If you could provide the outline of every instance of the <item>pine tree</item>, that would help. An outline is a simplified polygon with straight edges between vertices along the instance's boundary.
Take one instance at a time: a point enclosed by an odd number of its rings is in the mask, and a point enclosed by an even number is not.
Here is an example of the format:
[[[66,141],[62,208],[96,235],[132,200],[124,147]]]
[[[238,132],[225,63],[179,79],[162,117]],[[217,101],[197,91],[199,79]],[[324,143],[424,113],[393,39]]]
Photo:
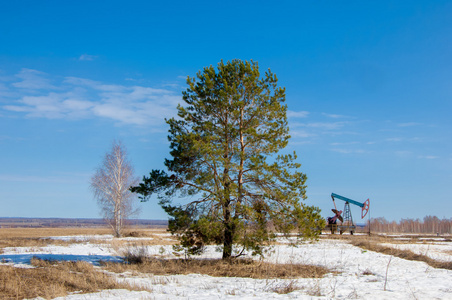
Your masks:
[[[300,164],[296,162],[296,154],[278,154],[287,146],[290,136],[286,114],[285,89],[277,86],[277,78],[269,69],[261,79],[257,62],[237,60],[225,63],[219,62],[217,69],[211,66],[200,71],[195,78],[187,78],[188,89],[183,92],[184,105],[178,105],[178,117],[167,120],[169,125],[170,159],[165,160],[166,171],[153,170],[149,177],[144,177],[143,182],[132,190],[141,194],[144,200],[154,193],[160,194],[160,204],[170,216],[169,231],[179,235],[182,245],[192,253],[198,253],[206,243],[223,244],[223,258],[230,258],[233,254],[233,245],[243,246],[239,254],[246,250],[262,255],[262,247],[275,238],[275,232],[289,233],[297,229],[300,237],[316,237],[324,225],[318,208],[305,205],[301,202],[306,198],[306,175],[299,171]],[[188,199],[188,203],[173,206],[172,200],[176,195]]]

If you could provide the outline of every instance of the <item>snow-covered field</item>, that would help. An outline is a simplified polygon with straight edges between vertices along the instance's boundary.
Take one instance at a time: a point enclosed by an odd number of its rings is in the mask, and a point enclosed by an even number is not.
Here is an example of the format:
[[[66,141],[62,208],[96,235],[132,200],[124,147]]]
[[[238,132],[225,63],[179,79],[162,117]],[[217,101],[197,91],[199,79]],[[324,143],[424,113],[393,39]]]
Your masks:
[[[412,244],[414,243],[401,244],[397,244],[383,243],[380,245],[386,246],[397,249],[404,250],[409,250],[415,253],[427,256],[435,260],[442,261],[447,261],[452,262],[452,242],[436,242],[434,243],[420,243]]]
[[[91,294],[73,294],[60,299],[74,300],[79,299],[241,299],[406,299],[452,299],[452,271],[433,268],[423,262],[410,261],[366,250],[350,245],[344,240],[326,238],[314,243],[306,243],[296,247],[283,244],[268,250],[265,260],[276,263],[300,263],[324,266],[335,271],[320,279],[260,279],[213,277],[199,274],[164,276],[155,276],[151,274],[138,274],[124,273],[115,275],[120,280],[147,287],[149,291],[106,290]],[[29,267],[29,261],[34,256],[50,259],[75,260],[87,260],[95,265],[100,261],[121,261],[121,248],[111,246],[112,236],[97,236],[57,237],[61,239],[75,242],[67,246],[51,246],[36,248],[23,247],[13,248],[5,248],[0,260],[3,264],[13,264],[19,267]],[[444,261],[452,261],[452,243],[445,241],[435,241],[428,244],[384,244],[393,247],[411,250]],[[156,255],[173,258],[171,245],[154,245],[144,246],[148,255]],[[299,288],[289,294],[278,294],[273,290],[291,284]],[[220,258],[221,254],[212,246],[200,257],[207,258]],[[127,238],[128,241],[138,241],[142,238]]]

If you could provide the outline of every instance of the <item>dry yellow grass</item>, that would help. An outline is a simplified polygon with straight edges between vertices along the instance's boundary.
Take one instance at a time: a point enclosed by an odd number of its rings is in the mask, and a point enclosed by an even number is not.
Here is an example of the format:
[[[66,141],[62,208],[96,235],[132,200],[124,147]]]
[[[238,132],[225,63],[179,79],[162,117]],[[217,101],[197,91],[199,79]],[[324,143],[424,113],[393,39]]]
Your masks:
[[[38,238],[54,236],[64,236],[83,235],[106,234],[111,234],[111,230],[108,228],[0,228],[0,239],[9,238]]]
[[[106,235],[111,234],[111,230],[108,228],[0,228],[0,253],[2,248],[9,247],[44,247],[48,245],[67,245],[75,242],[76,241],[66,240],[50,239],[49,236],[55,236]],[[140,241],[143,245],[171,245],[176,243],[176,241],[165,235],[167,232],[165,228],[152,228],[148,229],[139,228],[135,229],[131,229],[124,235],[127,237],[132,237],[151,238]],[[112,243],[113,246],[126,246],[135,242],[115,238],[113,241],[108,241],[108,243]],[[90,243],[98,243],[102,244],[107,243],[106,240],[98,239],[92,239]]]
[[[401,244],[412,243],[417,241],[419,239],[415,236],[410,236],[405,239],[398,239],[398,237],[382,235],[374,234],[370,235],[350,235],[346,234],[342,235],[336,234],[330,235],[332,234],[323,234],[320,238],[331,239],[344,240],[349,242],[364,241],[374,243],[384,243]]]
[[[36,268],[29,269],[17,268],[5,265],[0,265],[0,299],[20,299],[42,297],[48,299],[60,296],[64,296],[72,292],[90,293],[104,289],[115,289],[119,288],[134,289],[134,287],[124,283],[120,284],[112,277],[86,262],[50,262],[37,259],[33,259],[32,264]],[[143,263],[139,264],[105,264],[105,269],[119,273],[128,271],[158,275],[200,273],[215,276],[264,278],[290,278],[309,277],[319,278],[330,271],[328,269],[315,266],[290,264],[286,265],[277,265],[249,260],[234,260],[230,261],[216,260],[160,260],[144,258]],[[63,241],[47,238],[53,236],[101,235],[112,233],[109,228],[0,228],[0,247],[42,247],[52,244],[65,245],[77,242],[73,240]],[[153,228],[149,229],[137,228],[129,231],[125,236],[143,238],[139,242],[141,247],[149,245],[170,245],[175,243],[164,228]],[[136,244],[137,240],[115,239],[110,240],[94,239],[89,242],[102,243],[108,243],[119,248]],[[277,292],[287,292],[296,287],[289,286]]]
[[[355,246],[368,250],[390,255],[409,260],[426,262],[429,265],[436,268],[440,268],[452,270],[452,262],[437,261],[425,255],[417,254],[409,250],[403,250],[381,245],[385,243],[398,244],[404,244],[417,243],[427,236],[425,235],[416,235],[402,236],[405,238],[400,240],[400,236],[390,236],[374,234],[370,236],[366,235],[331,235],[322,235],[322,238],[344,240]]]
[[[50,262],[37,259],[33,259],[32,264],[36,267],[31,269],[17,268],[10,266],[0,265],[0,299],[26,299],[40,297],[47,299],[68,295],[68,293],[77,291],[77,293],[90,293],[99,291],[105,289],[117,289],[144,290],[125,283],[119,283],[111,276],[97,270],[90,264],[86,262]]]
[[[140,240],[140,245],[173,245],[178,243],[175,237],[170,236],[166,229],[142,229],[140,230],[133,230],[125,234],[126,237],[130,237],[145,238]],[[124,241],[122,242],[129,245],[133,245],[137,241]]]
[[[351,244],[367,250],[373,251],[394,256],[404,259],[416,261],[422,261],[435,268],[441,268],[449,270],[452,270],[452,262],[444,262],[435,260],[425,255],[415,253],[409,250],[403,250],[381,245],[381,239],[371,238],[355,238],[350,240]]]
[[[51,244],[54,245],[60,245],[64,246],[69,244],[72,242],[68,241],[57,240],[46,238],[9,238],[7,239],[1,239],[0,242],[0,252],[2,252],[2,248],[9,247],[29,247],[38,248],[47,246]]]
[[[75,230],[72,228],[0,228],[0,253],[2,248],[9,247],[44,247],[48,245],[67,245],[73,242],[67,241],[53,239],[47,238],[50,236],[59,236],[87,234],[103,234],[104,230],[95,229]]]
[[[99,235],[112,234],[112,230],[108,227],[96,228],[72,227],[70,228],[0,228],[0,239],[7,238],[38,238],[54,236],[64,236],[87,235]],[[153,234],[160,234],[167,233],[166,228],[130,228],[125,231],[125,236],[129,236],[138,235],[137,237],[144,237],[149,236]]]
[[[311,265],[295,264],[275,264],[263,262],[259,262],[249,259],[234,259],[230,260],[214,259],[149,259],[143,258],[140,263],[133,264],[119,263],[105,263],[104,267],[111,272],[122,273],[128,271],[137,273],[149,273],[155,275],[170,275],[203,274],[216,277],[243,277],[259,279],[280,278],[319,278],[332,271],[324,267]]]

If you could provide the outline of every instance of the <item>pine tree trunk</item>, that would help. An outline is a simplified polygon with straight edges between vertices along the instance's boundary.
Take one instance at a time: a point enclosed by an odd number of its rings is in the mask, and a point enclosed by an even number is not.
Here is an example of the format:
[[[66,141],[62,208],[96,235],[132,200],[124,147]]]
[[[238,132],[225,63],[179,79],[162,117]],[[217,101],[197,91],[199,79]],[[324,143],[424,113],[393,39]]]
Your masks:
[[[226,214],[228,217],[227,219],[225,218],[224,241],[223,244],[223,254],[222,258],[225,259],[229,259],[232,255],[233,236],[233,232],[232,219],[231,221],[229,210],[225,215],[226,218]]]
[[[228,200],[224,203],[223,207],[224,225],[225,225],[224,229],[223,246],[223,259],[229,259],[232,255],[233,236],[234,232],[234,228],[233,219],[231,218],[230,205],[230,201]]]

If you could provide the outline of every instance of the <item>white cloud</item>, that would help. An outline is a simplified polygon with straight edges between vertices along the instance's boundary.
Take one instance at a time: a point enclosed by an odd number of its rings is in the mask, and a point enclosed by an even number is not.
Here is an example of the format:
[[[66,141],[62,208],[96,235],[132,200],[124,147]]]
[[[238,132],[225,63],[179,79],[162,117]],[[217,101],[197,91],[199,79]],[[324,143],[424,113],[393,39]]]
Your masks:
[[[392,138],[387,138],[386,141],[391,142],[398,142],[402,141],[402,138],[394,137]]]
[[[16,96],[17,94],[11,91],[7,86],[7,85],[1,82],[0,83],[0,103],[5,102],[7,101],[1,98],[10,98]]]
[[[82,54],[79,58],[80,61],[92,61],[98,57],[99,56],[84,54]]]
[[[332,151],[344,154],[363,154],[368,152],[362,149],[354,149],[336,148],[332,148],[331,151]]]
[[[166,83],[162,85],[165,87],[176,88],[180,88],[181,86],[180,84],[174,83]]]
[[[422,141],[422,139],[418,137],[403,138],[399,137],[394,137],[390,138],[386,138],[385,141],[390,142],[418,142]]]
[[[306,118],[309,114],[309,112],[307,111],[294,111],[288,110],[287,113],[287,117],[292,118]]]
[[[422,125],[421,123],[413,122],[408,122],[406,123],[401,123],[397,124],[397,126],[402,127],[410,127]]]
[[[308,132],[309,131],[303,130],[290,130],[290,133],[291,137],[296,138],[307,138],[316,136],[316,134]]]
[[[436,159],[440,158],[438,156],[430,155],[421,155],[423,156],[418,156],[419,159],[427,159],[429,160]]]
[[[311,138],[312,142],[314,142],[313,138],[317,140],[321,139],[323,135],[324,136],[329,136],[349,134],[355,134],[349,131],[344,131],[344,127],[351,123],[346,121],[336,122],[304,122],[296,121],[290,123],[290,134],[293,138],[298,139],[307,139]]]
[[[69,118],[80,118],[87,115],[89,109],[95,105],[91,102],[74,98],[74,94],[70,92],[66,93],[56,93],[52,92],[47,95],[41,96],[25,96],[18,101],[18,105],[10,105],[4,106],[4,109],[19,112],[26,112],[28,117],[33,117],[55,119],[68,117]]]
[[[412,155],[412,152],[411,151],[403,150],[401,151],[396,151],[395,154],[400,157],[407,157]]]
[[[30,95],[30,89],[34,90],[36,86],[31,84],[22,84],[24,81],[12,83],[12,87],[20,88],[20,96],[13,101],[9,101],[1,108],[5,110],[20,113],[25,113],[26,117],[31,117],[55,119],[67,118],[74,119],[98,117],[115,121],[120,124],[143,125],[154,125],[163,124],[164,119],[176,115],[176,106],[181,101],[181,97],[176,95],[173,91],[165,89],[159,89],[143,86],[129,86],[105,83],[88,79],[75,77],[67,77],[56,87],[52,85],[52,91],[40,91],[38,95]],[[17,77],[28,80],[32,79],[36,84],[44,73],[33,70],[23,69]]]
[[[351,142],[336,142],[330,143],[330,145],[335,146],[350,145],[360,144],[359,142],[353,141]]]
[[[87,110],[94,106],[93,102],[80,100],[71,99],[67,99],[62,102],[63,106],[67,108],[68,110],[77,111],[82,111]]]
[[[124,86],[120,85],[104,84],[100,82],[88,79],[81,78],[75,77],[66,77],[63,82],[73,85],[87,88],[85,87],[91,88],[95,90],[106,92],[122,92],[128,89]]]
[[[299,125],[304,127],[320,129],[325,130],[335,130],[343,127],[346,123],[347,122],[313,122],[309,123],[300,123]]]
[[[336,114],[334,114],[323,113],[321,114],[330,118],[345,118],[348,116]]]
[[[7,140],[22,141],[26,139],[19,137],[15,136],[13,137],[4,135],[0,135],[0,141],[5,140]]]
[[[50,80],[47,78],[47,74],[36,70],[28,69],[24,68],[15,76],[22,81],[11,83],[15,87],[32,91],[34,90],[55,89],[55,86],[52,85]]]
[[[40,176],[20,175],[4,174],[0,174],[0,181],[11,182],[15,182],[38,183],[67,183],[71,184],[80,182],[80,180],[75,181],[73,176],[62,177],[60,176]]]

